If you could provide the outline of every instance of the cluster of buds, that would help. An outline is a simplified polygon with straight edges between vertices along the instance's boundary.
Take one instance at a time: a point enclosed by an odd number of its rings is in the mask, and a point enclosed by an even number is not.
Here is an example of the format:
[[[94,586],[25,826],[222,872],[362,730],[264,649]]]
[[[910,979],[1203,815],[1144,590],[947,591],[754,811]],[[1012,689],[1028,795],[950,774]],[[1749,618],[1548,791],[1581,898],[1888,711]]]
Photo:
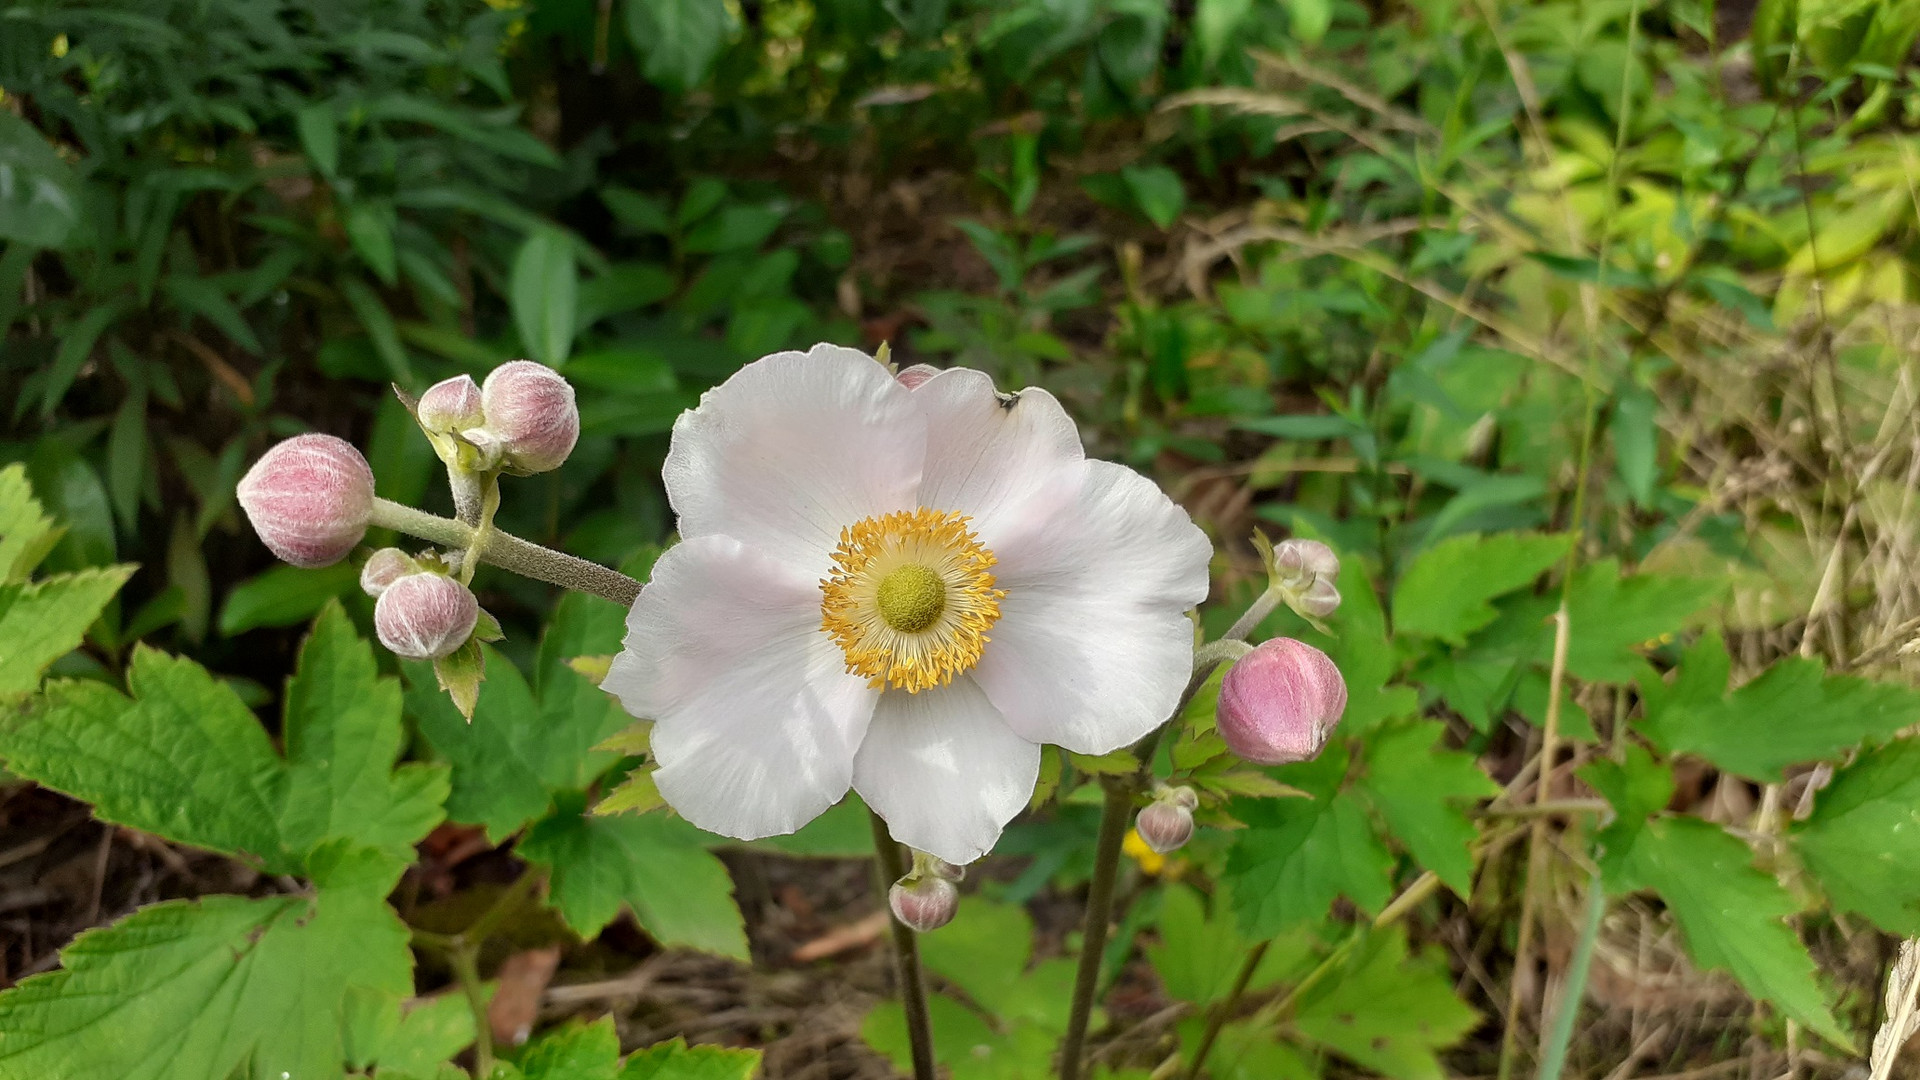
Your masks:
[[[568,458],[579,436],[580,420],[573,387],[555,371],[533,361],[517,360],[499,366],[480,385],[464,374],[432,385],[414,405],[415,416],[449,467],[481,472],[505,471],[521,476],[554,470]]]
[[[1153,801],[1138,813],[1135,828],[1142,841],[1155,853],[1164,855],[1185,846],[1192,837],[1195,827],[1193,812],[1198,806],[1198,795],[1192,788],[1184,786],[1170,787],[1162,785],[1156,793]]]
[[[1344,679],[1334,662],[1321,650],[1292,638],[1273,638],[1254,648],[1227,671],[1221,686],[1216,715],[1216,731],[1232,752],[1246,760],[1265,765],[1288,764],[1317,758],[1344,711],[1348,696]]]
[[[1265,551],[1271,585],[1294,611],[1307,618],[1316,619],[1332,615],[1342,601],[1336,585],[1339,572],[1339,559],[1328,545],[1314,540],[1289,539]]]
[[[895,918],[910,929],[922,933],[938,929],[951,921],[957,911],[958,893],[955,883],[964,878],[965,869],[923,852],[915,851],[913,870],[893,884],[889,891],[889,905]]]
[[[361,570],[362,591],[375,598],[374,627],[379,640],[393,653],[409,660],[439,660],[452,655],[471,638],[481,616],[478,600],[468,587],[428,560],[416,560],[397,548],[383,548],[373,553]]]

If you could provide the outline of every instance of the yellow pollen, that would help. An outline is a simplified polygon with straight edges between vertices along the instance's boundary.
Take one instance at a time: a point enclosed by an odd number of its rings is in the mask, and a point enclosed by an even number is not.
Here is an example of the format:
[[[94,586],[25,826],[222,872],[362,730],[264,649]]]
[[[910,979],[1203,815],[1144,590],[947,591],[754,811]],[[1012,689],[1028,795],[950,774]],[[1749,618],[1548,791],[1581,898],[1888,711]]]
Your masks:
[[[959,514],[922,508],[867,518],[843,529],[831,576],[822,580],[822,628],[843,648],[848,672],[866,677],[872,689],[890,686],[914,692],[949,683],[979,660],[1006,593],[993,587],[995,558],[966,527],[969,519]]]

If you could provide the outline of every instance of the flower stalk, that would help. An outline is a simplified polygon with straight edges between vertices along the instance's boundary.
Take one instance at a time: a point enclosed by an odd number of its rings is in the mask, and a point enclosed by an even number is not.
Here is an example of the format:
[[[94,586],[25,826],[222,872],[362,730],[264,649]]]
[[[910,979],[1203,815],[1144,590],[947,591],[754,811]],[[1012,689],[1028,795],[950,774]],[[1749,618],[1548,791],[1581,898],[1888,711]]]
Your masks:
[[[409,535],[450,550],[473,550],[479,561],[565,588],[589,593],[630,608],[640,591],[641,583],[610,568],[532,543],[491,527],[479,531],[458,521],[434,515],[381,498],[374,499],[371,524]]]
[[[889,921],[894,948],[903,1009],[909,1035],[915,1080],[936,1080],[937,1075],[926,986],[919,957],[916,932],[894,916]],[[893,883],[907,875],[907,867],[899,846],[885,822],[877,813],[869,812],[874,839],[880,893],[884,899]]]

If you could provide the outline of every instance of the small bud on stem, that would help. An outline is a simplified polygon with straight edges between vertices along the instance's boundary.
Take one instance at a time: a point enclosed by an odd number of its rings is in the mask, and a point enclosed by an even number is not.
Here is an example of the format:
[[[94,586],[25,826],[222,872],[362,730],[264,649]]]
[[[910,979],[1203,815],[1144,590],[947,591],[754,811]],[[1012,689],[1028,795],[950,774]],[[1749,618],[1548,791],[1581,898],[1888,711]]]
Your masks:
[[[532,361],[517,360],[501,365],[488,375],[481,389],[485,430],[498,440],[502,463],[510,470],[530,474],[553,470],[566,460],[578,439],[580,422],[574,389],[558,372]]]
[[[374,627],[382,644],[399,656],[411,659],[439,659],[451,655],[465,643],[478,622],[479,608],[473,593],[457,580],[438,573],[422,572],[401,576],[386,587],[375,604]]]
[[[420,571],[420,567],[401,549],[389,547],[374,551],[363,566],[359,584],[368,596],[378,598],[400,577]]]
[[[953,883],[935,874],[921,874],[916,871],[894,883],[889,892],[889,905],[895,917],[903,924],[917,932],[923,933],[940,928],[952,920],[957,910],[958,893]]]
[[[364,457],[350,444],[332,435],[310,434],[290,438],[271,447],[240,480],[236,492],[239,503],[262,541],[281,559],[298,567],[313,568],[331,565],[347,555],[362,539],[368,526],[374,503],[374,477]]]

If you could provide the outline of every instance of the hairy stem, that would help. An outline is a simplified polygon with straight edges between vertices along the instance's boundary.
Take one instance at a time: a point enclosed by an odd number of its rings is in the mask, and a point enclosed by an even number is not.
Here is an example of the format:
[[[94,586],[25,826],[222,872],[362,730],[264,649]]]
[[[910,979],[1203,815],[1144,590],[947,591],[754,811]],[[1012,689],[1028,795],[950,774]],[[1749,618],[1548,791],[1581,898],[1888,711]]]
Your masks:
[[[919,957],[916,932],[895,918],[889,918],[889,924],[894,944],[903,1010],[909,1035],[915,1080],[936,1080],[937,1073],[926,987]],[[893,838],[884,820],[877,813],[869,812],[875,845],[878,884],[882,900],[886,902],[891,885],[905,875],[907,870],[899,845]]]
[[[485,528],[476,549],[480,561],[541,581],[600,597],[629,608],[640,593],[641,583],[617,571],[527,541],[495,529]],[[371,524],[423,539],[444,548],[464,551],[475,546],[476,530],[458,521],[437,516],[384,499],[375,498]]]

